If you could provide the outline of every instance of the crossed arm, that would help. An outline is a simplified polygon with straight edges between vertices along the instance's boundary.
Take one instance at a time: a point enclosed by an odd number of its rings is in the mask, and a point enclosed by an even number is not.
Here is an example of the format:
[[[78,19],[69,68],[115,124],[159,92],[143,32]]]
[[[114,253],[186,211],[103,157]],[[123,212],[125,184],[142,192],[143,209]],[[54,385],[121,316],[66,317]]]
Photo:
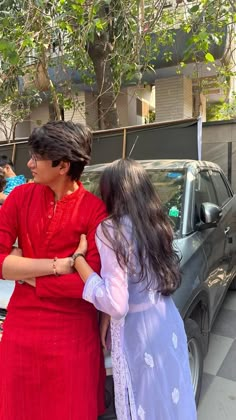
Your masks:
[[[20,250],[16,248],[4,259],[2,266],[2,270],[3,278],[6,279],[23,280],[27,282],[27,279],[37,277],[57,274],[61,275],[70,273],[73,271],[71,265],[71,258],[60,258],[55,261],[52,259],[42,259],[28,258],[22,257],[22,254]]]
[[[82,298],[84,284],[81,278],[77,272],[72,270],[70,264],[72,260],[63,258],[56,261],[56,271],[61,276],[55,276],[52,259],[23,258],[16,255],[9,255],[16,239],[19,235],[20,220],[18,214],[24,197],[19,199],[19,194],[14,189],[11,193],[6,201],[0,211],[0,278],[29,281],[27,279],[34,277],[36,280],[36,293],[39,297],[54,298],[68,297],[75,298]],[[91,220],[89,223],[87,235],[88,235],[89,248],[87,256],[88,261],[94,271],[98,272],[100,269],[100,261],[94,238],[96,227],[106,216],[105,207],[102,203],[96,203],[91,212]]]

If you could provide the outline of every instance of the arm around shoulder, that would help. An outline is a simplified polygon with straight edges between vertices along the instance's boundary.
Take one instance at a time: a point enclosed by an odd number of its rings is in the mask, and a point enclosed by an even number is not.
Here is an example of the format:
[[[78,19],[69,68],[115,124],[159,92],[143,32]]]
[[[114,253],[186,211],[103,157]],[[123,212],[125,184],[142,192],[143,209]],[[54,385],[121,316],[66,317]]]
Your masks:
[[[88,266],[86,269],[86,261],[84,261],[82,257],[76,259],[75,267],[81,275],[85,275],[86,282],[83,294],[83,298],[93,304],[99,310],[108,314],[113,318],[117,320],[121,319],[127,314],[129,306],[128,281],[127,270],[119,265],[115,254],[109,245],[106,239],[102,233],[101,227],[99,226],[96,240],[100,255],[101,261],[101,276],[100,276],[94,272],[89,273]]]

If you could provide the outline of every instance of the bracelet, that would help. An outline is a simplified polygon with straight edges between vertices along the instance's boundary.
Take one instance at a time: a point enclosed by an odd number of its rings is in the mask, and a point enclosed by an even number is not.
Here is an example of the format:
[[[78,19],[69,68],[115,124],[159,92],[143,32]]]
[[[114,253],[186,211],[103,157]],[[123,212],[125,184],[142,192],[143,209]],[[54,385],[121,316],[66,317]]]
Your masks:
[[[71,258],[72,259],[72,263],[71,266],[73,267],[77,258],[79,257],[83,257],[85,260],[85,255],[82,253],[78,253],[80,252],[73,254]]]
[[[57,257],[54,257],[52,265],[53,270],[53,274],[56,276],[60,275],[57,273],[56,265]]]

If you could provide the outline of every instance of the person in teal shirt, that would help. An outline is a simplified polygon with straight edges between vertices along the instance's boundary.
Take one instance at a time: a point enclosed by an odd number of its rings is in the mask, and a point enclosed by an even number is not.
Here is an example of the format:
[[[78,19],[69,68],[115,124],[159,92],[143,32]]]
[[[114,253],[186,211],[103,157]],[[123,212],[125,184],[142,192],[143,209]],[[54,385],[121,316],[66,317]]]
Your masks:
[[[17,175],[14,171],[14,166],[11,160],[5,155],[1,155],[0,158],[0,166],[3,170],[5,176],[6,184],[5,188],[4,188],[3,192],[0,193],[0,204],[2,204],[5,200],[11,191],[17,186],[26,183],[26,179],[24,175]]]

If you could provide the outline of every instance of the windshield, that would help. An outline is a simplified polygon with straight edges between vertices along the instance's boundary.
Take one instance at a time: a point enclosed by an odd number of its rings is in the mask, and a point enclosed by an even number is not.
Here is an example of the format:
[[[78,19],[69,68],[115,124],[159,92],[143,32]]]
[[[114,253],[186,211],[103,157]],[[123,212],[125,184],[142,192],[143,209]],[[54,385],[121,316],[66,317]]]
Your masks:
[[[179,231],[180,227],[182,212],[182,201],[184,186],[185,174],[185,170],[178,170],[157,169],[153,170],[147,170],[153,184],[160,198],[166,212],[172,221],[173,227],[176,233]],[[81,178],[81,180],[85,188],[94,194],[99,195],[99,180],[102,172],[84,172]]]

